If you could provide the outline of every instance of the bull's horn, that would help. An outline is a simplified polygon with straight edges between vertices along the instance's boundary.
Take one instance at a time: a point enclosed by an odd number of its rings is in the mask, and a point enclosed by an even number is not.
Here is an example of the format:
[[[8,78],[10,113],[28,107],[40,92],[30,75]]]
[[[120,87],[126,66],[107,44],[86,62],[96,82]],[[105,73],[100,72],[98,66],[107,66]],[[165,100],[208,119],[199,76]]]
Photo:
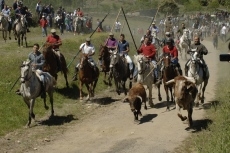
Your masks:
[[[167,85],[171,85],[169,84],[175,83],[175,80],[173,79],[171,80],[170,80],[165,83]]]
[[[189,77],[183,76],[187,79],[186,80],[192,83],[195,83],[196,82],[194,78],[193,77]]]
[[[138,97],[141,101],[142,103],[142,97],[141,96],[137,96],[137,99]]]

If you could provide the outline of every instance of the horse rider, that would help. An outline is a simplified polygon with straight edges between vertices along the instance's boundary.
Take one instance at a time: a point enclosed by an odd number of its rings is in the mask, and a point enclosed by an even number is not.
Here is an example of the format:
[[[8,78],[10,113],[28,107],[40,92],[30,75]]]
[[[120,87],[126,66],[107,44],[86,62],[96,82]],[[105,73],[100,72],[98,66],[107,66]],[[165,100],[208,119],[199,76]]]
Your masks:
[[[173,33],[173,24],[171,20],[171,16],[167,16],[167,18],[164,23],[165,27],[165,32],[171,32],[172,33],[172,37],[173,35],[172,31]]]
[[[31,62],[32,60],[31,65],[33,68],[34,72],[35,72],[40,76],[41,86],[42,87],[41,98],[45,98],[46,94],[45,85],[45,81],[44,76],[42,72],[43,66],[45,62],[45,59],[43,55],[39,50],[39,44],[35,43],[33,47],[33,51],[28,55],[28,58]],[[21,93],[19,89],[18,91],[17,89],[16,94],[21,95]]]
[[[81,27],[83,27],[83,18],[84,14],[83,13],[80,9],[81,8],[77,8],[76,15],[76,16],[80,18],[81,22]]]
[[[181,26],[182,27],[178,29],[177,34],[180,34],[178,36],[178,40],[180,36],[181,37],[183,34],[184,29],[186,29],[185,24],[186,23],[182,23]]]
[[[132,74],[134,66],[132,61],[129,55],[128,56],[129,48],[129,44],[125,39],[125,35],[123,34],[120,35],[120,40],[118,42],[118,53],[122,56],[124,56],[129,66],[130,74],[130,79],[134,78],[133,77],[133,74]]]
[[[146,32],[147,33],[143,36],[142,37],[140,41],[142,44],[144,41],[145,37],[148,37],[150,42],[153,43],[153,36],[151,34],[151,30],[148,29]]]
[[[208,53],[208,51],[206,47],[202,44],[201,45],[200,38],[199,36],[195,36],[194,39],[194,43],[192,44],[191,45],[188,51],[186,52],[189,53],[190,53],[194,51],[194,50],[198,52],[198,58],[200,59],[200,63],[204,73],[204,78],[202,79],[206,79],[206,75],[207,75],[208,68],[205,61],[204,62],[203,55],[207,55]],[[188,76],[188,68],[190,61],[191,63],[190,59],[186,62],[185,67],[185,75]]]
[[[192,29],[199,29],[199,21],[197,20],[195,20],[195,22],[192,27],[194,28]]]
[[[53,51],[58,58],[57,59],[58,70],[56,71],[61,71],[62,67],[60,66],[62,66],[61,63],[61,55],[59,47],[60,46],[62,45],[62,42],[60,38],[56,33],[56,30],[55,29],[51,29],[51,35],[48,35],[46,41],[48,44],[52,45],[52,47]]]
[[[172,38],[173,44],[174,46],[175,44],[174,40],[171,36],[171,33],[170,32],[166,32],[165,35],[165,37],[162,41],[161,47],[162,45],[162,47],[166,45],[166,40],[170,38]]]
[[[80,45],[80,51],[87,56],[88,56],[88,61],[91,65],[93,68],[95,73],[97,71],[96,68],[96,64],[92,57],[95,53],[95,48],[93,44],[92,45],[91,40],[90,38],[86,38],[85,42]],[[77,80],[77,76],[79,69],[80,63],[77,63],[76,67],[75,68],[75,73],[73,77],[72,81],[76,81]]]
[[[167,38],[166,41],[166,45],[163,47],[162,52],[163,55],[169,55],[171,58],[171,62],[173,65],[176,71],[178,71],[181,76],[182,74],[182,72],[181,67],[179,63],[178,55],[178,51],[176,47],[175,47],[173,43],[174,43],[173,39],[171,38]],[[162,80],[163,74],[163,72],[164,66],[162,62],[161,67],[161,79],[159,80]]]
[[[114,53],[112,52],[115,51],[117,48],[117,41],[114,37],[114,35],[111,31],[109,34],[109,36],[106,40],[105,45],[108,49],[110,53]],[[99,58],[100,67],[100,71],[102,71],[102,66],[101,68],[102,64],[102,60],[103,59]]]
[[[152,62],[150,63],[154,69],[153,71],[153,75],[155,79],[158,78],[158,71],[156,59],[155,54],[156,56],[156,50],[155,46],[152,43],[150,37],[146,36],[144,39],[144,41],[142,45],[138,51],[137,49],[137,52],[142,54],[148,59]],[[155,80],[154,81],[155,83]]]
[[[158,39],[157,34],[158,36],[159,30],[159,29],[155,24],[155,22],[152,22],[152,24],[149,29],[151,32],[151,34],[153,38],[153,43],[156,44],[156,39]]]
[[[26,15],[27,14],[26,9],[29,9],[27,7],[23,7],[23,4],[19,4],[21,5],[18,5],[18,7],[15,11],[15,18],[16,18],[13,24],[13,30],[15,34],[16,32],[16,24],[20,21],[21,15]],[[28,33],[29,32],[31,31],[28,29],[27,21],[26,20],[25,25]]]

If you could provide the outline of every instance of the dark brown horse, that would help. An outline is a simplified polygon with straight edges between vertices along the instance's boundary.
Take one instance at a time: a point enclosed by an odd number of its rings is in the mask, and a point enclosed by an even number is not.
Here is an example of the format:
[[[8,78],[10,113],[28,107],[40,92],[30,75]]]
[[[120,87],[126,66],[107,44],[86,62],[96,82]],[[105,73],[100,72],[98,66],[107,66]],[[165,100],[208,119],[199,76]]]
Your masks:
[[[111,79],[108,74],[110,70],[110,55],[108,47],[106,46],[101,45],[100,48],[99,59],[103,62],[101,63],[102,65],[101,64],[102,70],[103,74],[104,72],[104,77],[103,82],[107,85],[111,86],[112,85],[111,83]],[[108,79],[107,77],[108,75]]]
[[[90,100],[91,97],[94,97],[94,90],[96,86],[99,76],[99,70],[96,66],[96,70],[95,71],[94,66],[91,65],[88,60],[90,58],[84,54],[82,54],[80,60],[79,77],[80,83],[79,87],[80,91],[80,100],[84,99],[83,98],[83,95],[82,90],[84,83],[86,86],[88,91],[88,95],[87,100]]]
[[[169,110],[169,94],[168,90],[170,91],[171,97],[171,102],[175,101],[174,100],[172,92],[173,86],[174,85],[166,85],[166,82],[170,80],[175,78],[176,76],[180,75],[178,71],[175,68],[171,61],[171,56],[169,54],[165,54],[163,58],[164,69],[163,70],[163,78],[164,88],[166,93],[167,99],[167,110]]]
[[[46,43],[43,47],[43,55],[45,59],[45,62],[44,66],[43,71],[48,72],[57,80],[58,74],[57,76],[58,70],[58,62],[59,58],[54,52],[51,45],[47,44]],[[65,58],[62,53],[61,55],[60,61],[61,65],[61,71],[64,75],[65,80],[66,82],[66,86],[69,87],[68,80],[67,81],[67,76],[68,70]]]

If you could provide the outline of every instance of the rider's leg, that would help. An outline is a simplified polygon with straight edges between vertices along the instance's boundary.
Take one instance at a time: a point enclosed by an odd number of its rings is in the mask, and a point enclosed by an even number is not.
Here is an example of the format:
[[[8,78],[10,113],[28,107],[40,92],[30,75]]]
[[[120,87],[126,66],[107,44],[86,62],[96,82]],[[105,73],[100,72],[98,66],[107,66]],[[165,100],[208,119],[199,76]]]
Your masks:
[[[44,77],[44,75],[40,75],[41,79],[41,98],[46,98],[46,83]]]
[[[134,78],[133,77],[133,73],[132,75],[133,71],[133,66],[134,68],[133,63],[129,55],[125,55],[126,60],[129,66],[130,74],[130,79]]]
[[[207,73],[208,69],[207,71],[207,66],[204,60],[205,59],[201,59],[202,67],[204,75],[203,74],[203,79],[206,79],[207,77]]]
[[[61,58],[60,51],[58,50],[56,50],[54,51],[57,56],[57,59],[58,71],[61,71],[62,69]]]
[[[79,70],[79,62],[75,67],[75,71],[74,75],[72,79],[72,81],[74,81],[78,80],[77,77]]]

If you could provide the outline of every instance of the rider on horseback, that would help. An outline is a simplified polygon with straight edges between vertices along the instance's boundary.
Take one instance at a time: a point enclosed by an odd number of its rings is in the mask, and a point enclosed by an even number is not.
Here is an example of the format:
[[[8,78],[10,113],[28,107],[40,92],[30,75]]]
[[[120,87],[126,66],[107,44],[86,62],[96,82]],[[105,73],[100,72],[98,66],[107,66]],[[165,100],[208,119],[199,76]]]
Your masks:
[[[124,56],[126,60],[129,65],[130,75],[130,79],[134,78],[133,77],[132,73],[133,71],[133,63],[129,55],[128,56],[129,48],[129,44],[125,39],[125,35],[123,34],[120,35],[120,40],[118,42],[118,53],[123,56]]]
[[[86,40],[84,44],[83,42],[80,46],[80,51],[84,54],[88,56],[88,61],[94,69],[94,72],[96,72],[96,64],[92,57],[95,53],[95,49],[93,45],[91,44],[91,40],[90,38],[86,38]],[[77,80],[77,76],[79,69],[80,63],[77,63],[76,67],[75,68],[75,73],[73,77],[72,81],[76,81]]]
[[[106,40],[105,45],[105,47],[106,45],[108,49],[111,54],[114,50],[118,49],[117,48],[117,41],[114,37],[114,35],[111,31],[109,34],[109,38]],[[100,71],[102,71],[102,66],[101,68],[102,64],[102,60],[100,56],[99,59],[100,67]]]
[[[163,51],[163,55],[165,55],[169,54],[171,57],[171,62],[173,65],[176,71],[181,75],[182,75],[182,71],[180,65],[178,61],[179,61],[178,58],[178,51],[176,47],[175,47],[173,43],[173,39],[172,38],[168,38],[166,41],[166,44],[168,44],[164,46],[162,50]],[[163,63],[162,62],[161,73],[161,77],[160,81],[161,80],[163,75],[162,74],[164,67]]]
[[[155,46],[151,43],[151,41],[150,37],[146,36],[144,39],[144,41],[141,47],[138,51],[138,53],[139,53],[143,54],[146,58],[150,60],[152,64],[151,64],[154,69],[153,70],[153,75],[155,75],[154,79],[158,78],[158,72],[156,59],[155,54],[156,56],[156,50]]]
[[[44,76],[42,72],[43,66],[45,62],[45,59],[43,55],[39,50],[39,46],[36,42],[36,44],[34,44],[33,48],[33,52],[30,53],[28,57],[29,60],[32,61],[31,65],[33,68],[35,73],[37,73],[40,77],[41,85],[42,89],[41,94],[41,98],[45,98],[46,94],[46,90],[45,89],[46,85],[45,84],[45,80]],[[21,95],[21,93],[19,89],[18,91],[17,89],[16,94]]]
[[[161,46],[165,46],[166,44],[166,40],[172,38],[171,35],[171,33],[170,32],[166,32],[165,35],[165,37],[162,41],[162,42]],[[174,39],[172,39],[173,43],[172,41],[173,45],[175,45]]]
[[[60,38],[56,33],[56,30],[55,29],[51,29],[51,35],[50,35],[47,37],[46,42],[50,44],[51,46],[52,44],[52,48],[54,52],[58,58],[57,59],[58,70],[56,71],[61,71],[62,67],[60,66],[62,65],[61,62],[61,56],[59,48],[60,45],[61,47],[62,43],[62,42]]]
[[[146,32],[146,34],[141,38],[140,42],[143,43],[145,38],[148,37],[150,42],[153,43],[153,36],[151,34],[151,30],[148,29]]]
[[[201,67],[203,68],[204,76],[203,80],[204,79],[206,79],[207,72],[208,70],[206,69],[208,69],[206,64],[203,58],[203,55],[207,55],[208,54],[208,50],[207,49],[204,45],[200,43],[200,38],[199,36],[195,36],[194,39],[194,44],[192,44],[190,48],[187,52],[188,53],[192,53],[190,52],[196,51],[198,52],[198,56],[200,60]],[[189,60],[188,60],[185,65],[185,75],[188,76],[188,66],[191,61]]]

